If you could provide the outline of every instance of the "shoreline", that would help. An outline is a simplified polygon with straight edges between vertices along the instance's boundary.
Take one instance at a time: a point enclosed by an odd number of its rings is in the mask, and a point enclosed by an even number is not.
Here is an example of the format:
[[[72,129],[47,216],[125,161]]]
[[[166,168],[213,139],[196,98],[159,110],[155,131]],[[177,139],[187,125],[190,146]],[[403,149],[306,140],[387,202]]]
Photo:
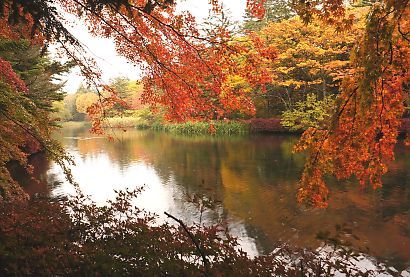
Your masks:
[[[138,124],[118,124],[104,127],[107,128],[123,129],[127,128],[148,129],[159,131],[193,134],[200,133],[202,134],[209,133],[210,123],[211,122],[216,129],[216,134],[246,134],[269,133],[292,134],[302,134],[304,130],[296,131],[292,131],[281,125],[281,119],[277,118],[251,118],[253,119],[225,120],[213,121],[207,122],[202,122],[170,123]],[[399,131],[399,135],[403,135],[410,132],[410,118],[403,118]],[[90,126],[90,122],[86,121],[80,122],[64,122],[60,125],[64,127],[65,125],[82,127],[83,126]],[[235,124],[235,128],[230,128]],[[218,128],[222,129],[219,132]]]

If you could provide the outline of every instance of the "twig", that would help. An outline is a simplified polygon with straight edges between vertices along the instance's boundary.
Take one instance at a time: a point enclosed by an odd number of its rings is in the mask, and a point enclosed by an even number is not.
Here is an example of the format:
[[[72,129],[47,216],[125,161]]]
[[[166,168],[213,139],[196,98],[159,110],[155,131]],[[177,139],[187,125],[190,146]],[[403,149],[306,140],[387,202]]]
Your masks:
[[[169,217],[178,222],[188,235],[195,246],[197,250],[201,256],[204,264],[205,270],[205,276],[209,276],[209,262],[204,253],[201,249],[198,243],[192,234],[191,234],[186,226],[183,221],[166,212],[164,212],[165,215]]]

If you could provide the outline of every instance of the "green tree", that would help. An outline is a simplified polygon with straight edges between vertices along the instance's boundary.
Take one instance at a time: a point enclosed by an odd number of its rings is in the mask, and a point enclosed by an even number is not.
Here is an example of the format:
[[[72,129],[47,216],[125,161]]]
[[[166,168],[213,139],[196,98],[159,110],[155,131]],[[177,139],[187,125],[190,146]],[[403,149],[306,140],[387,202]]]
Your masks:
[[[53,111],[53,101],[59,101],[63,100],[64,94],[61,89],[64,85],[60,78],[62,74],[68,72],[73,65],[73,63],[67,63],[63,64],[57,61],[53,61],[47,56],[47,52],[42,49],[39,45],[32,44],[27,40],[16,41],[5,39],[0,39],[0,57],[10,62],[15,71],[25,83],[30,92],[29,97],[35,103],[37,107],[47,111]]]
[[[121,103],[118,103],[113,106],[110,110],[111,113],[115,113],[120,114],[127,110],[131,108],[132,104],[132,98],[133,94],[132,87],[130,87],[131,82],[129,78],[123,77],[118,77],[114,79],[109,83],[110,87],[115,90],[117,96],[120,100]]]
[[[64,101],[54,101],[53,104],[53,108],[54,112],[52,114],[53,118],[58,121],[62,121],[64,122],[71,121],[73,116],[67,108]]]

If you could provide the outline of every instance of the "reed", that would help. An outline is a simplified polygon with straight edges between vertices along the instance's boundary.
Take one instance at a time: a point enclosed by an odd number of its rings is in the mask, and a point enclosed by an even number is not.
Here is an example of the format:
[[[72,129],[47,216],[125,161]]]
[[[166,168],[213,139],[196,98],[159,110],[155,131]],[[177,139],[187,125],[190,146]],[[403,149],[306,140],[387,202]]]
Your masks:
[[[158,131],[162,131],[166,132],[179,134],[198,135],[210,134],[211,135],[226,135],[249,134],[249,124],[241,122],[235,121],[211,121],[209,122],[196,122],[174,123],[157,123],[152,125],[151,129]]]

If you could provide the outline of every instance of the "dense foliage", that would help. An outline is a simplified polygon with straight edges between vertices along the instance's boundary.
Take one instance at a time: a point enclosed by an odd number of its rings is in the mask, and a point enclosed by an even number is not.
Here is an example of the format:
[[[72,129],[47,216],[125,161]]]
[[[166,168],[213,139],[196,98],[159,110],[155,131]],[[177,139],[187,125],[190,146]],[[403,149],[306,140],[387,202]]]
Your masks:
[[[318,276],[328,276],[337,271],[352,276],[363,276],[363,274],[377,274],[377,271],[360,272],[350,265],[356,254],[341,249],[323,253],[283,246],[269,255],[251,258],[238,247],[238,241],[234,238],[221,226],[206,227],[199,225],[188,227],[178,219],[178,226],[167,223],[159,224],[155,222],[156,216],[147,213],[133,206],[132,202],[139,192],[139,188],[134,191],[118,192],[115,200],[110,201],[105,207],[98,206],[80,193],[76,196],[61,203],[44,199],[34,199],[29,202],[16,202],[11,205],[0,204],[0,215],[3,219],[0,230],[0,275],[36,275],[40,276],[61,275],[69,276],[88,275],[102,275],[106,276],[123,275],[154,276],[158,275],[179,276],[302,276],[311,272]],[[385,272],[386,268],[380,267],[380,271]]]
[[[167,118],[178,121],[193,119],[216,119],[237,112],[253,115],[256,110],[249,91],[266,92],[266,86],[275,81],[281,86],[307,90],[308,86],[322,86],[321,92],[324,96],[331,90],[338,87],[342,78],[341,95],[338,100],[339,106],[329,128],[307,130],[298,149],[311,153],[302,182],[300,199],[315,198],[313,202],[319,205],[326,198],[327,190],[322,180],[322,175],[335,174],[341,178],[356,175],[362,184],[369,183],[376,187],[381,184],[381,175],[386,171],[385,161],[393,158],[392,150],[399,125],[399,120],[404,110],[403,102],[406,97],[408,77],[408,1],[360,2],[360,6],[370,5],[364,31],[348,63],[347,56],[350,42],[354,36],[358,37],[355,14],[349,13],[342,1],[328,0],[319,0],[312,2],[292,1],[292,5],[303,21],[311,23],[317,21],[333,26],[334,30],[347,36],[339,41],[332,30],[312,24],[305,28],[293,19],[277,23],[278,27],[266,28],[264,35],[250,34],[246,37],[234,39],[225,25],[213,26],[204,34],[189,13],[177,14],[174,1],[92,1],[72,0],[56,6],[47,1],[34,1],[8,0],[1,3],[3,29],[1,33],[2,37],[12,39],[25,37],[36,43],[58,42],[65,53],[81,67],[82,71],[91,83],[98,81],[98,73],[78,42],[60,20],[58,9],[62,9],[83,19],[94,34],[110,38],[116,42],[117,51],[131,61],[141,66],[144,71],[144,88],[143,99],[152,105],[160,104],[164,107]],[[104,87],[108,94],[104,95],[99,91],[100,102],[86,109],[94,122],[93,131],[101,132],[100,118],[106,115],[104,107],[114,107],[121,99],[112,88]],[[262,1],[247,1],[249,12],[260,18],[271,3]],[[309,32],[309,28],[317,29],[318,38],[306,45],[298,41],[299,34],[290,32],[298,30]],[[289,35],[293,37],[284,41],[289,50],[275,49],[281,47],[270,44],[270,40],[280,39]],[[222,8],[218,1],[212,1],[213,12],[221,15]],[[281,65],[273,71],[271,64],[279,55]],[[352,151],[368,158],[339,154]],[[336,167],[344,172],[336,173],[333,169],[335,163],[343,165]],[[281,25],[285,33],[275,35]],[[297,78],[286,79],[289,74],[296,74]],[[319,160],[321,170],[315,169]],[[314,93],[320,93],[316,87]],[[351,141],[350,146],[344,141]],[[337,152],[334,143],[339,147]],[[364,142],[357,145],[356,141]]]
[[[352,68],[343,78],[340,95],[337,100],[337,107],[330,125],[325,128],[310,128],[304,133],[296,150],[302,150],[307,151],[308,155],[307,163],[301,181],[301,188],[298,196],[300,201],[307,200],[315,206],[327,206],[328,189],[324,181],[326,175],[333,175],[340,179],[345,179],[355,176],[358,180],[361,186],[369,185],[374,188],[382,186],[382,177],[387,171],[387,163],[394,159],[394,147],[396,143],[402,116],[404,112],[404,100],[408,92],[410,51],[408,37],[410,17],[409,1],[388,1],[372,4],[366,23],[365,31],[353,51],[351,57]],[[348,28],[344,25],[350,26],[351,20],[334,21],[334,17],[344,13],[344,6],[329,0],[324,0],[323,7],[317,6],[310,7],[301,6],[301,12],[306,14],[305,20],[309,20],[308,14],[317,14],[339,28]],[[326,10],[327,5],[331,5],[332,9]]]
[[[255,100],[258,104],[259,114],[279,114],[284,110],[291,109],[296,102],[303,100],[310,94],[316,94],[318,100],[332,94],[338,94],[341,81],[351,66],[349,60],[350,52],[357,37],[363,28],[364,10],[354,10],[350,12],[357,17],[352,28],[348,31],[336,33],[336,29],[332,26],[327,25],[319,20],[315,20],[308,25],[304,24],[301,19],[297,17],[268,25],[259,32],[260,36],[265,37],[269,45],[277,49],[279,54],[273,68],[274,80],[268,87],[267,93],[256,95]]]
[[[257,31],[264,27],[268,24],[272,22],[279,22],[285,19],[288,19],[296,15],[291,6],[291,0],[266,0],[263,5],[265,11],[263,17],[259,18],[253,15],[251,11],[247,11],[244,20],[244,22],[242,27],[244,30]]]

